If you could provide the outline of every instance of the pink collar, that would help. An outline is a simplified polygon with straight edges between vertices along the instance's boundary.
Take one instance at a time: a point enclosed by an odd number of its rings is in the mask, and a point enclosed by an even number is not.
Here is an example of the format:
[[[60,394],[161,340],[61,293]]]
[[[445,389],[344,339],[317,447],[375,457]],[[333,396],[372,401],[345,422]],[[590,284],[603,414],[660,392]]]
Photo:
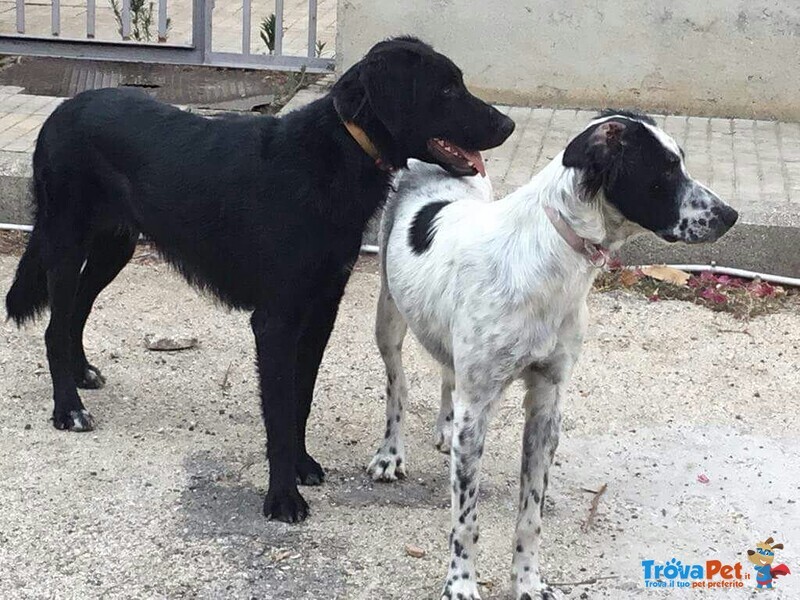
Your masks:
[[[601,245],[590,241],[578,235],[575,231],[563,217],[559,211],[552,207],[548,206],[544,206],[544,210],[548,218],[556,230],[573,250],[582,255],[589,261],[591,265],[597,268],[603,268],[609,260],[609,250]]]

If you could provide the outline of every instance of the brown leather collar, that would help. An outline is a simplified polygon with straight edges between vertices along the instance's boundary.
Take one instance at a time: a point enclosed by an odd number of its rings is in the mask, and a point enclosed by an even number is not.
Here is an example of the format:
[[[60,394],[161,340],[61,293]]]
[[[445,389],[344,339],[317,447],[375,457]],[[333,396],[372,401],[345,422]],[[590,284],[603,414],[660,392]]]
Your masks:
[[[345,127],[351,136],[367,155],[368,155],[375,161],[375,165],[381,170],[389,172],[393,172],[397,169],[382,159],[379,151],[367,134],[363,129],[352,121],[342,121]]]

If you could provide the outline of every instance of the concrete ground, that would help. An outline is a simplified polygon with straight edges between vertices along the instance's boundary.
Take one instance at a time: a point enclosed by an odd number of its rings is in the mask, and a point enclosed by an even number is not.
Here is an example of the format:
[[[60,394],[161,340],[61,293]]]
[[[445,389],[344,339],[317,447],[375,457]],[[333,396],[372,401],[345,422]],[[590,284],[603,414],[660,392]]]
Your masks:
[[[248,315],[226,311],[195,293],[162,264],[129,266],[99,299],[87,332],[88,354],[109,379],[106,389],[82,394],[97,420],[96,432],[81,434],[58,432],[48,422],[51,392],[40,323],[20,331],[5,322],[0,331],[0,596],[5,600],[51,598],[255,598],[273,600],[437,599],[446,567],[449,524],[448,459],[433,450],[432,435],[438,392],[437,368],[409,338],[406,355],[410,386],[409,479],[396,484],[373,484],[363,471],[383,432],[383,371],[372,337],[372,322],[379,281],[374,258],[362,259],[350,283],[318,383],[309,434],[311,452],[327,467],[328,480],[322,487],[302,490],[314,511],[306,523],[293,526],[265,521],[260,514],[267,472]],[[745,322],[683,302],[652,302],[623,291],[591,295],[591,325],[583,356],[565,399],[562,441],[556,457],[545,514],[543,574],[575,599],[695,598],[701,591],[644,589],[640,560],[741,563],[750,574],[745,551],[770,535],[787,546],[777,557],[795,573],[779,581],[770,598],[800,598],[800,474],[799,313],[783,312]],[[480,504],[482,534],[479,564],[485,599],[507,599],[522,425],[519,390],[512,389],[493,421],[485,455]],[[189,334],[200,339],[198,348],[176,353],[154,353],[143,347],[146,333]],[[17,258],[0,256],[0,289],[8,290]],[[757,598],[751,579],[742,590],[715,590],[708,597]],[[593,493],[606,483],[592,527],[583,532]],[[424,556],[415,559],[405,553],[407,543],[424,549]],[[573,584],[598,578],[597,584]]]

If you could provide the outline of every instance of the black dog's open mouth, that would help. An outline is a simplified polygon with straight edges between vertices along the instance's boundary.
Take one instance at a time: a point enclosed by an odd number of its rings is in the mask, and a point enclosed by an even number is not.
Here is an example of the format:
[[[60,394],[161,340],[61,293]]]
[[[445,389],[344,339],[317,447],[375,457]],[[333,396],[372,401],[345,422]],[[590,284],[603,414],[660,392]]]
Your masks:
[[[433,138],[427,141],[427,148],[431,154],[443,168],[454,174],[459,176],[480,174],[485,177],[486,173],[484,162],[479,151],[468,151],[446,140],[438,138]]]

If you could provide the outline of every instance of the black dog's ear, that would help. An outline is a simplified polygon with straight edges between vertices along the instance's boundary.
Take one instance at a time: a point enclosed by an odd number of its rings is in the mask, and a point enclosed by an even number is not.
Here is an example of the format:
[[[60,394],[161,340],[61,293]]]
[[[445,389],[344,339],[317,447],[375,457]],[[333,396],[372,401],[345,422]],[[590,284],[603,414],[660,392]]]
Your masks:
[[[415,97],[416,80],[414,73],[420,65],[421,57],[418,53],[406,49],[392,52],[380,52],[364,61],[359,73],[359,79],[366,93],[367,99],[373,112],[389,132],[395,137],[399,137],[404,125],[404,116],[410,112],[410,107],[405,105],[404,100]],[[399,91],[398,87],[411,87],[412,89]]]
[[[570,142],[564,152],[562,163],[565,167],[578,168],[584,171],[582,184],[587,196],[592,199],[619,171],[620,159],[625,144],[623,138],[627,126],[619,121],[606,121],[587,129]]]

